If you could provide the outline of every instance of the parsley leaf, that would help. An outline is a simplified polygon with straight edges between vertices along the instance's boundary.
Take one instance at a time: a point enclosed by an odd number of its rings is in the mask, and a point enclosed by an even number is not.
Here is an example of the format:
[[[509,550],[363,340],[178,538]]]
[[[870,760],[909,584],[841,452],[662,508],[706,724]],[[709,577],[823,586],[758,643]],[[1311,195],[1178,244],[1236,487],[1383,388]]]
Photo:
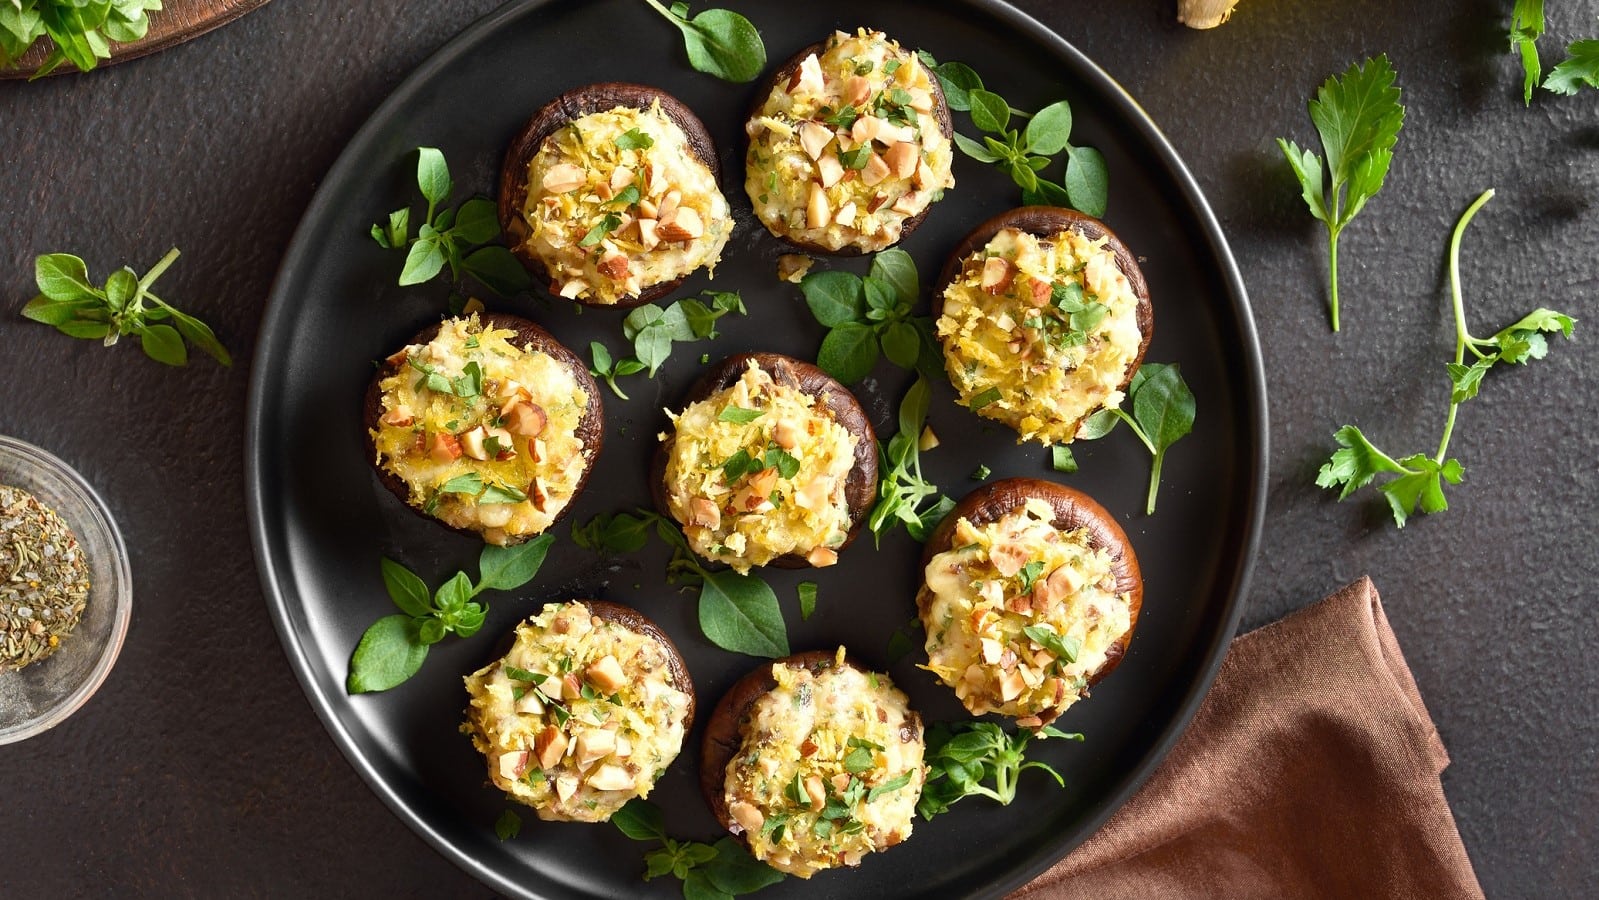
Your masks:
[[[1556,65],[1550,72],[1543,85],[1545,89],[1558,94],[1569,95],[1577,93],[1581,87],[1599,88],[1599,39],[1575,41],[1568,48],[1568,58]]]
[[[1352,66],[1341,76],[1332,76],[1322,85],[1309,105],[1310,115],[1318,131],[1325,158],[1280,137],[1278,143],[1300,183],[1305,201],[1312,215],[1327,225],[1329,236],[1331,330],[1339,331],[1338,274],[1337,251],[1340,232],[1381,188],[1392,160],[1392,152],[1404,119],[1404,107],[1399,103],[1400,89],[1394,86],[1395,73],[1385,55]]]
[[[1541,75],[1541,64],[1535,44],[1545,31],[1544,0],[1516,0],[1509,30],[1509,40],[1511,49],[1518,52],[1524,72],[1524,104],[1530,106],[1530,101]]]

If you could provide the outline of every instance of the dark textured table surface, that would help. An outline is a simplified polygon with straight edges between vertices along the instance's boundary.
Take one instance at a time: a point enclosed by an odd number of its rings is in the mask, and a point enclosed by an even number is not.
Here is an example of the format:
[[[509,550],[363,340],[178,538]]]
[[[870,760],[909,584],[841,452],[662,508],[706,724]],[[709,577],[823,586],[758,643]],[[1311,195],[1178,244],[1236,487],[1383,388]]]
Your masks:
[[[1520,70],[1503,42],[1510,0],[1439,2],[1247,0],[1231,24],[1203,34],[1176,25],[1170,0],[1019,3],[1107,68],[1164,129],[1211,199],[1245,275],[1264,347],[1272,418],[1268,514],[1244,627],[1271,621],[1363,574],[1371,574],[1454,763],[1442,776],[1467,848],[1489,896],[1580,895],[1599,881],[1599,668],[1584,662],[1599,638],[1593,570],[1598,557],[1599,354],[1592,333],[1599,238],[1599,92],[1520,103]],[[486,891],[427,847],[388,812],[339,755],[302,695],[270,624],[251,555],[242,484],[245,396],[251,350],[277,262],[320,178],[366,115],[435,47],[496,4],[491,0],[435,4],[274,2],[234,25],[169,52],[88,75],[0,85],[0,431],[47,447],[77,467],[106,497],[132,550],[136,603],[126,647],[107,683],[83,711],[45,735],[0,749],[0,894],[482,896]],[[1442,364],[1454,348],[1444,257],[1449,228],[1466,205],[1488,186],[1499,192],[1468,233],[1463,271],[1473,331],[1486,334],[1537,305],[1567,310],[1585,321],[1541,363],[1490,377],[1481,397],[1463,408],[1452,449],[1468,470],[1447,511],[1396,530],[1377,499],[1339,503],[1311,483],[1337,425],[1352,421],[1390,450],[1433,447],[1448,399]],[[1408,116],[1388,185],[1343,237],[1344,332],[1333,337],[1324,322],[1325,235],[1309,217],[1272,138],[1314,139],[1303,102],[1326,75],[1375,52],[1388,52],[1400,74]],[[98,276],[126,261],[142,271],[175,244],[184,252],[161,293],[212,324],[238,358],[231,370],[201,358],[182,371],[154,365],[129,345],[107,350],[20,320],[36,253],[77,252]],[[1599,34],[1599,0],[1552,4],[1546,60],[1572,39]]]

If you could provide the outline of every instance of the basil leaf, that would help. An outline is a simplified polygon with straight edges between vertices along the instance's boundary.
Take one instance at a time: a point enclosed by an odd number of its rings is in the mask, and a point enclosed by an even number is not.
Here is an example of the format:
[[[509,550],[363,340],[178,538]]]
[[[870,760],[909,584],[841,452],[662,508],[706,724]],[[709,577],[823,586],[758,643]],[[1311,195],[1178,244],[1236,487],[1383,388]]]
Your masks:
[[[729,895],[739,895],[753,893],[784,880],[784,874],[753,858],[743,843],[724,836],[714,844],[716,855],[705,863],[700,870],[715,888]]]
[[[933,70],[944,92],[947,105],[954,110],[967,111],[972,108],[970,91],[983,89],[983,82],[974,70],[961,62],[951,61],[939,65]]]
[[[444,612],[456,612],[462,609],[473,594],[471,582],[464,572],[458,572],[438,588],[434,595],[434,605],[437,610]]]
[[[968,407],[974,411],[981,409],[1001,399],[1001,393],[997,387],[991,387],[973,396],[968,402]]]
[[[614,141],[616,148],[623,150],[648,149],[654,145],[654,139],[636,127],[625,132]]]
[[[1047,157],[1054,155],[1067,147],[1073,125],[1072,111],[1069,103],[1063,100],[1049,105],[1038,111],[1028,123],[1023,136],[1023,146],[1028,152]]]
[[[138,291],[138,282],[137,275],[130,269],[124,267],[110,274],[105,286],[105,295],[107,304],[113,309],[122,310]]]
[[[469,245],[481,244],[499,238],[500,232],[496,204],[490,200],[480,197],[469,200],[462,204],[457,211],[450,235],[457,240]]]
[[[1031,640],[1043,647],[1068,664],[1075,663],[1081,650],[1081,641],[1075,637],[1060,635],[1050,628],[1042,625],[1024,626],[1023,633]]]
[[[413,617],[427,616],[431,611],[431,598],[429,590],[421,578],[402,565],[384,556],[381,560],[382,577],[389,597],[400,610]]]
[[[436,276],[444,268],[445,256],[436,237],[419,238],[410,248],[398,281],[400,286],[409,286],[424,283]]]
[[[514,811],[506,809],[495,823],[495,832],[499,840],[503,841],[515,838],[519,835],[521,827],[521,819]]]
[[[1064,445],[1053,445],[1051,449],[1051,465],[1054,471],[1070,474],[1078,471],[1078,465],[1070,448]]]
[[[740,424],[749,424],[764,416],[764,410],[748,409],[734,406],[730,406],[723,409],[718,416],[718,421]]]
[[[412,639],[411,616],[397,614],[380,618],[364,632],[353,654],[346,687],[349,694],[384,691],[404,682],[419,670],[427,655],[428,647]]]
[[[420,191],[432,206],[447,199],[453,188],[446,162],[441,151],[430,147],[418,147],[417,182]]]
[[[996,94],[980,88],[969,90],[970,105],[970,114],[974,125],[983,131],[995,134],[1003,134],[1009,122],[1011,114],[1008,104],[1003,98]]]
[[[626,836],[636,841],[665,840],[664,818],[660,809],[654,804],[639,797],[629,801],[611,817],[610,821]]]
[[[723,649],[760,657],[776,658],[789,654],[786,628],[777,599],[770,586],[755,576],[738,574],[730,571],[717,571],[704,574],[699,605],[699,623],[706,637]]]
[[[482,492],[484,485],[483,479],[478,473],[469,472],[450,479],[439,488],[439,493],[455,493],[476,496]]]
[[[881,345],[884,355],[897,366],[908,369],[915,369],[919,358],[921,349],[920,337],[914,325],[904,321],[890,323],[884,330],[881,337]]]
[[[797,595],[799,600],[802,620],[808,620],[814,613],[818,595],[818,585],[813,582],[799,582],[796,587]]]
[[[497,484],[488,484],[478,499],[478,504],[513,504],[525,501],[529,498],[526,493],[519,489],[509,485]]]
[[[167,325],[151,325],[143,328],[140,332],[142,349],[151,358],[169,366],[184,366],[187,361],[187,351],[180,335],[175,329]]]
[[[1108,171],[1104,157],[1098,150],[1086,147],[1075,147],[1070,150],[1064,181],[1064,186],[1074,208],[1091,216],[1104,217],[1108,203]]]
[[[101,299],[102,294],[89,283],[85,262],[78,257],[68,254],[57,253],[41,255],[35,259],[35,272],[36,282],[41,294],[53,300],[67,302]]]
[[[489,589],[507,591],[522,587],[535,577],[546,559],[549,550],[556,536],[547,532],[533,539],[517,545],[503,547],[490,544],[485,545],[480,555],[478,591]]]
[[[869,276],[891,285],[901,304],[907,308],[913,305],[919,297],[920,291],[918,272],[914,261],[907,252],[898,248],[891,248],[878,253],[874,256],[870,267]]]
[[[831,328],[850,322],[857,322],[862,318],[864,305],[863,282],[859,277],[847,272],[827,271],[810,273],[801,278],[801,290],[814,317],[822,325]]]
[[[818,354],[817,365],[845,385],[858,382],[868,374],[876,364],[879,354],[879,344],[875,333],[870,326],[854,322],[846,322],[833,328],[825,338]]]
[[[477,249],[463,259],[461,265],[464,270],[489,290],[503,298],[531,288],[532,280],[526,269],[507,248],[497,245],[489,245]]]

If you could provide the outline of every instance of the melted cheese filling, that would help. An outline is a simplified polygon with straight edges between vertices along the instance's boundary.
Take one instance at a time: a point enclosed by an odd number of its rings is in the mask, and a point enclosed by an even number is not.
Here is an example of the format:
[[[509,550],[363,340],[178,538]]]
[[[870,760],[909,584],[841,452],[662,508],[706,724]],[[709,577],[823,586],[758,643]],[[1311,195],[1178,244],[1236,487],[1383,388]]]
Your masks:
[[[675,432],[665,474],[669,508],[696,553],[708,559],[727,563],[741,573],[791,553],[812,557],[813,565],[830,565],[828,553],[843,545],[852,522],[845,491],[858,439],[828,414],[824,403],[795,388],[778,385],[753,361],[738,382],[672,416]]]
[[[376,464],[407,483],[410,503],[448,525],[476,531],[492,544],[514,543],[545,531],[572,499],[586,469],[585,444],[575,433],[591,399],[565,364],[530,346],[514,346],[515,331],[483,327],[475,315],[444,321],[437,336],[425,345],[407,345],[400,371],[380,381],[380,421],[371,434],[377,453]]]
[[[1049,721],[1086,694],[1087,679],[1105,663],[1108,651],[1131,627],[1130,595],[1117,592],[1110,553],[1090,546],[1087,530],[1060,532],[1051,523],[1055,514],[1049,504],[1031,498],[1024,506],[987,525],[977,528],[964,518],[957,522],[950,550],[938,554],[927,564],[921,606],[929,663],[924,667],[945,681],[974,715],[992,712]]]
[[[533,807],[542,820],[605,821],[631,798],[648,796],[655,782],[681,751],[691,695],[674,682],[667,649],[659,641],[593,615],[582,603],[552,604],[516,628],[514,644],[505,657],[464,678],[470,702],[462,729],[486,758],[490,781],[517,801]]]
[[[683,130],[667,117],[656,102],[647,110],[622,107],[577,118],[548,137],[529,164],[527,196],[521,213],[526,235],[524,246],[544,262],[555,293],[566,298],[610,305],[637,296],[648,287],[676,280],[706,265],[713,269],[733,229],[729,207],[711,171],[695,155]]]
[[[1009,227],[999,232],[982,250],[965,259],[962,273],[946,288],[936,329],[945,351],[946,369],[962,403],[981,415],[1017,429],[1021,441],[1036,440],[1043,444],[1070,443],[1084,417],[1101,408],[1118,406],[1124,397],[1120,389],[1143,339],[1137,323],[1138,298],[1103,238],[1094,242],[1069,229],[1045,239]]]
[[[866,853],[893,846],[911,835],[913,814],[922,789],[924,744],[920,719],[908,708],[908,698],[885,677],[846,666],[842,647],[832,665],[817,672],[780,663],[771,666],[777,687],[757,700],[744,725],[740,750],[727,766],[724,784],[725,798],[738,830],[745,832],[754,857],[783,872],[806,878],[815,872],[840,865],[856,866]]]
[[[953,152],[934,115],[936,92],[932,77],[916,56],[879,32],[860,29],[853,35],[835,31],[822,52],[806,58],[787,82],[777,84],[745,128],[750,137],[745,186],[759,218],[773,234],[836,251],[849,246],[871,253],[896,244],[906,221],[924,212],[954,181],[951,169]]]

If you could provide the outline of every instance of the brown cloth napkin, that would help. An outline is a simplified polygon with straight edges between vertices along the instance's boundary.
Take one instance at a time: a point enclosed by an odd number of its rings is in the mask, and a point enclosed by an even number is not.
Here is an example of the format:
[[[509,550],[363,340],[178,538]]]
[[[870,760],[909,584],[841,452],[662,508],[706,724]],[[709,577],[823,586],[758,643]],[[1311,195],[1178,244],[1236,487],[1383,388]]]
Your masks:
[[[1143,788],[1098,832],[1044,875],[1012,895],[1012,900],[1226,898],[1364,897],[1405,898],[1479,898],[1483,897],[1438,779],[1449,758],[1406,665],[1372,582],[1364,578],[1318,603],[1234,640],[1213,687],[1187,731]]]

